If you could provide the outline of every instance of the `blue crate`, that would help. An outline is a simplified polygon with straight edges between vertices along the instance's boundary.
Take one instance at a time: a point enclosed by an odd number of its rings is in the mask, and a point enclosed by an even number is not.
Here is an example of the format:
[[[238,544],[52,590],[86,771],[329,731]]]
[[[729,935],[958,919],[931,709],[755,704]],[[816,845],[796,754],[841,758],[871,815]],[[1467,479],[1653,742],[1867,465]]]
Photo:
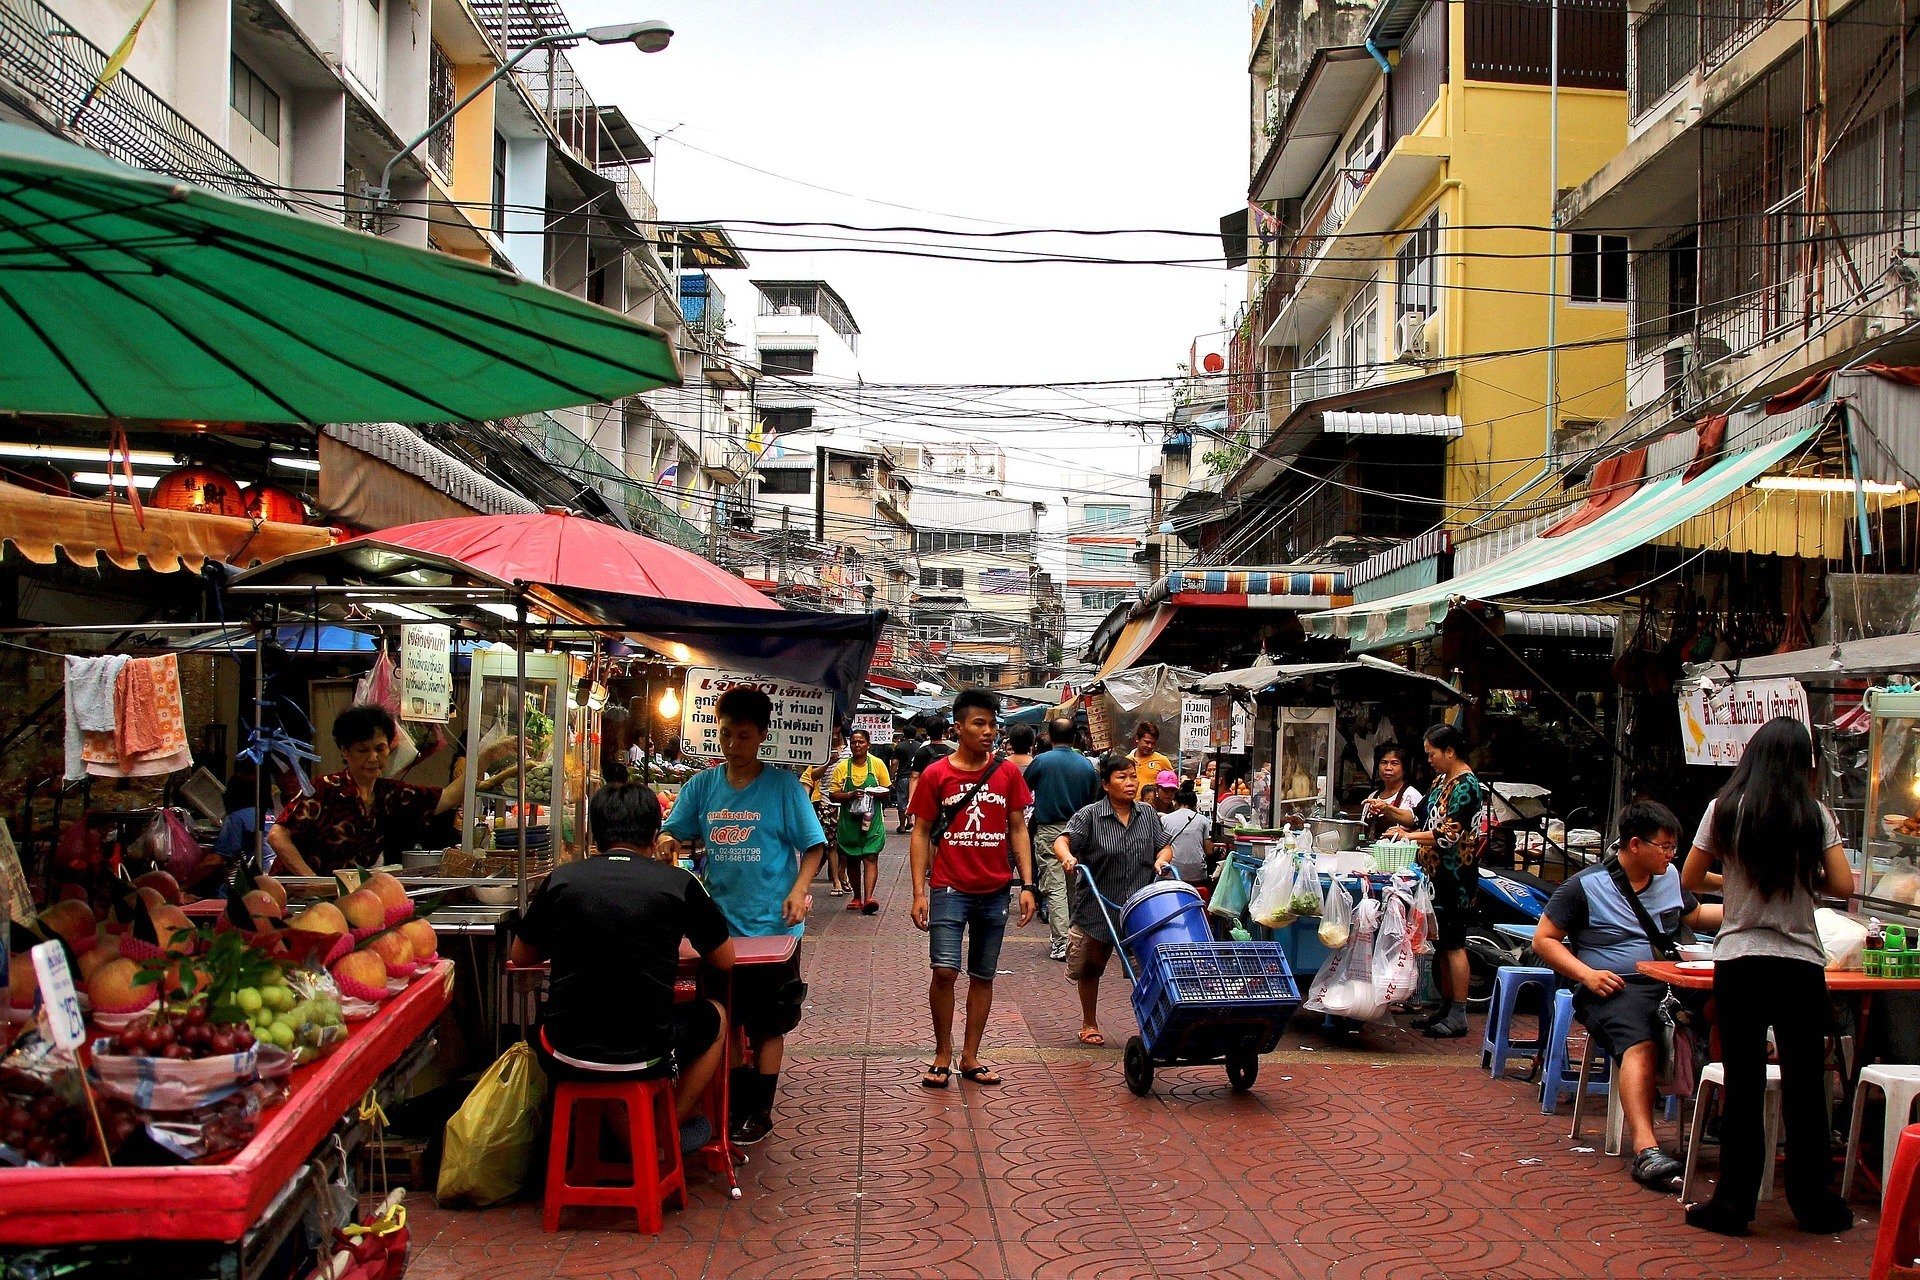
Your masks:
[[[1157,948],[1132,991],[1132,1002],[1148,1051],[1158,1061],[1212,1061],[1234,1052],[1269,1052],[1302,1002],[1281,945],[1269,942],[1227,943],[1169,944]]]

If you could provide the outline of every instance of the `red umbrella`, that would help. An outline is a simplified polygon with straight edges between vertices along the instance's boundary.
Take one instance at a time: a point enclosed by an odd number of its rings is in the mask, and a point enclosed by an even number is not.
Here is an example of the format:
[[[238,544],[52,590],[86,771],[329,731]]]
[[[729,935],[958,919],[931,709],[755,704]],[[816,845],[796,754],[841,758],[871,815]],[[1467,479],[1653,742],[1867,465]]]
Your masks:
[[[538,514],[449,518],[381,530],[369,536],[375,541],[452,559],[501,580],[723,606],[778,611],[780,606],[741,580],[704,558],[671,545],[589,519],[557,511]]]

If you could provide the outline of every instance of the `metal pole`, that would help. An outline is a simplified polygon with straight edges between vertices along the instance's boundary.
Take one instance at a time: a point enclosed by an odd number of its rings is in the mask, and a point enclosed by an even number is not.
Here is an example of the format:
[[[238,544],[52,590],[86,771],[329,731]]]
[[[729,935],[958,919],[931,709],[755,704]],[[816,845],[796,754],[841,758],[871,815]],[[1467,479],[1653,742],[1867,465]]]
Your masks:
[[[516,834],[517,908],[524,914],[527,904],[526,877],[526,847],[528,818],[526,792],[527,753],[526,730],[526,664],[527,646],[530,641],[525,595],[523,590],[517,602],[516,669],[516,703],[514,720],[517,724],[517,754],[518,766],[516,782],[518,807],[518,824]],[[557,725],[556,732],[564,731],[564,725]]]
[[[1556,443],[1558,414],[1557,319],[1560,306],[1560,256],[1561,237],[1557,230],[1557,199],[1559,187],[1559,139],[1560,29],[1561,0],[1550,0],[1549,201],[1548,219],[1550,242],[1545,365],[1545,437],[1543,453],[1549,460],[1549,469],[1558,461]]]
[[[263,756],[256,766],[255,807],[255,823],[253,857],[254,864],[263,874],[267,871],[264,859],[266,829],[264,808],[267,786],[268,757]],[[254,714],[257,736],[264,734],[265,701],[264,642],[265,633],[257,628],[254,633]]]

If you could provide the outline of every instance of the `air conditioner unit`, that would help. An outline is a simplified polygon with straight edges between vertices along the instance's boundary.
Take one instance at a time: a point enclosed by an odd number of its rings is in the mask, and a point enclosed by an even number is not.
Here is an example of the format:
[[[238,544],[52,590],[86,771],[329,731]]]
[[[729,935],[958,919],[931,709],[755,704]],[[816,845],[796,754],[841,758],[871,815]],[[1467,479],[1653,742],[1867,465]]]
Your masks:
[[[1395,338],[1396,359],[1405,363],[1423,363],[1431,358],[1430,336],[1429,327],[1432,318],[1418,311],[1411,311],[1399,316],[1396,323]]]

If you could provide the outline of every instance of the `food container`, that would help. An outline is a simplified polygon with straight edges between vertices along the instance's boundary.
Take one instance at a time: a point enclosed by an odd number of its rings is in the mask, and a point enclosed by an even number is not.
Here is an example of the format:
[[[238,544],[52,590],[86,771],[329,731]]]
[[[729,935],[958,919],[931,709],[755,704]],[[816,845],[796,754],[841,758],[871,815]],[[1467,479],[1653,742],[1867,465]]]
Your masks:
[[[1687,943],[1677,945],[1677,950],[1682,961],[1712,962],[1713,958],[1713,945],[1709,943]]]
[[[406,850],[402,856],[402,865],[404,870],[438,870],[445,856],[444,851],[427,849]]]
[[[517,881],[503,878],[499,886],[471,886],[470,892],[475,901],[485,905],[496,906],[512,905],[517,899]]]
[[[1324,852],[1338,852],[1358,848],[1363,840],[1366,824],[1359,819],[1314,818],[1309,820],[1309,827],[1315,849]],[[1321,837],[1329,834],[1333,835],[1336,841],[1330,849]]]

